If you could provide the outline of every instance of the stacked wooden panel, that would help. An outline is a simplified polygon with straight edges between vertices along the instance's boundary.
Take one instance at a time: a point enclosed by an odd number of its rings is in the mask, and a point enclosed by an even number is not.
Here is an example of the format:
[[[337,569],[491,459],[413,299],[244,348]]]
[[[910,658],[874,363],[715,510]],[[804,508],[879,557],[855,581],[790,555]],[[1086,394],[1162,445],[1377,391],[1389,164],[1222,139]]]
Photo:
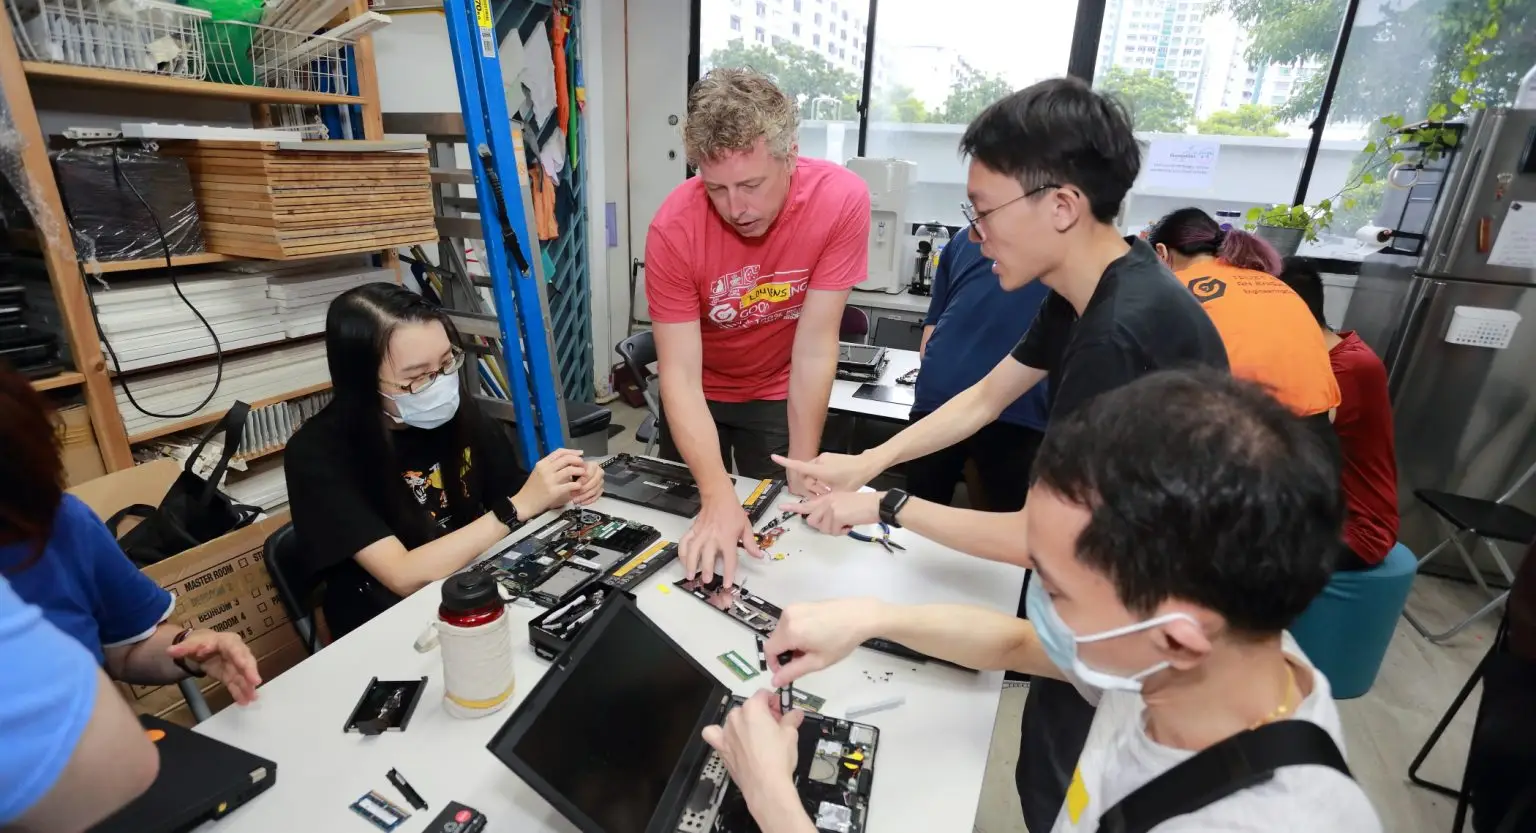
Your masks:
[[[434,241],[436,237],[428,159],[421,144],[369,142],[249,142],[204,140],[163,144],[165,151],[184,157],[188,161],[209,251],[240,257],[282,259],[357,252]]]

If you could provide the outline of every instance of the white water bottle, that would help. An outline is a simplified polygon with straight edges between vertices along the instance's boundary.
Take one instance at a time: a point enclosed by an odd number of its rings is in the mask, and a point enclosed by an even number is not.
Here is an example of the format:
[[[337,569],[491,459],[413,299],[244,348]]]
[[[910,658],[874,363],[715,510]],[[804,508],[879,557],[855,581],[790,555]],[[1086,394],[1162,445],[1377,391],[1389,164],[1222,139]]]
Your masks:
[[[452,717],[471,718],[495,713],[507,705],[515,688],[510,631],[504,605],[493,578],[477,570],[451,576],[443,585],[441,605],[432,632],[417,644],[418,650],[430,650],[434,645],[441,648],[444,672],[444,708]]]

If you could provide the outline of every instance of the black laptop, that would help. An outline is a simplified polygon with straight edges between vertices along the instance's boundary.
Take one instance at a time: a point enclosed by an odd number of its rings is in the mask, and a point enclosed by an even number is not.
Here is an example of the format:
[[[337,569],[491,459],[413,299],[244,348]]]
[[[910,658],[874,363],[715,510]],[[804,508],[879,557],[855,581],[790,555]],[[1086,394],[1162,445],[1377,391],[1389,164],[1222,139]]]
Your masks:
[[[143,795],[92,829],[92,833],[180,833],[191,830],[206,821],[222,818],[271,786],[275,782],[276,764],[185,728],[151,716],[140,716],[140,720],[161,755],[158,777]]]
[[[702,506],[700,494],[695,480],[687,467],[680,464],[622,453],[617,453],[602,463],[604,470],[604,496],[632,503],[690,519],[698,514]]]
[[[880,346],[841,342],[838,362],[836,368],[836,378],[849,381],[878,382],[885,367],[887,348]]]
[[[490,751],[584,833],[757,833],[741,793],[731,783],[722,761],[700,737],[704,726],[719,723],[740,699],[665,634],[624,594],[614,594],[566,652],[562,653],[488,745]],[[807,813],[819,830],[858,833],[865,831],[878,741],[878,728],[808,713],[802,726],[794,783]]]

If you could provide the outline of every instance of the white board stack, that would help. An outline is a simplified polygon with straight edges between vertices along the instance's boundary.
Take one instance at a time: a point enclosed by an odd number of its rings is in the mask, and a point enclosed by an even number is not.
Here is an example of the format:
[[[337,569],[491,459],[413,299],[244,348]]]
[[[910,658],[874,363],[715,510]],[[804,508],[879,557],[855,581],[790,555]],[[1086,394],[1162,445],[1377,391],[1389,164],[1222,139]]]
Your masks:
[[[227,410],[236,399],[255,405],[317,392],[312,388],[330,383],[324,343],[312,341],[227,358],[224,367],[223,379],[211,401],[197,408],[215,384],[217,362],[208,360],[126,377],[134,398],[143,409],[160,414],[177,414],[175,418],[149,417],[131,403],[123,387],[125,378],[114,379],[114,392],[130,441],[155,436],[187,427],[189,422]]]
[[[215,343],[209,328],[218,336],[218,346],[227,351],[283,340],[285,328],[275,301],[268,297],[264,277],[211,273],[180,278],[184,302],[168,279],[122,282],[110,289],[93,288],[105,353],[116,356],[118,370],[129,371],[169,364],[216,353]]]
[[[367,283],[385,282],[394,283],[395,272],[391,269],[360,268],[344,268],[290,275],[275,275],[268,278],[267,294],[274,303],[287,338],[298,338],[324,332],[326,317],[330,303],[338,296],[348,290]]]
[[[349,256],[286,262],[256,262],[179,277],[184,302],[169,279],[119,281],[111,289],[91,288],[99,313],[104,353],[115,353],[120,369],[127,373],[200,358],[323,333],[328,304],[338,295],[352,287],[371,282],[394,282],[394,270],[374,267],[368,257]],[[208,328],[218,337],[217,347]]]
[[[242,475],[231,474],[225,481],[224,490],[232,499],[243,504],[257,506],[270,513],[289,502],[284,468],[279,458],[272,458],[260,462],[259,466]]]

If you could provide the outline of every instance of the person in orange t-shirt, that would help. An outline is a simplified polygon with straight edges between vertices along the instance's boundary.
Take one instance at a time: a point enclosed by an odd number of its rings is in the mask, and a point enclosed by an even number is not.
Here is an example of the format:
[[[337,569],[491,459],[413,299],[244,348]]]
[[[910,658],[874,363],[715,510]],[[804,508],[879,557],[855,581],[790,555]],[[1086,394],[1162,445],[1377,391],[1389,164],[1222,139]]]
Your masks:
[[[1204,211],[1192,207],[1176,210],[1158,221],[1147,238],[1179,280],[1187,286],[1214,322],[1227,350],[1232,374],[1268,387],[1278,400],[1302,417],[1330,416],[1340,402],[1340,390],[1329,361],[1328,348],[1304,301],[1276,276],[1282,264],[1278,253],[1266,241],[1239,229],[1224,229]]]

